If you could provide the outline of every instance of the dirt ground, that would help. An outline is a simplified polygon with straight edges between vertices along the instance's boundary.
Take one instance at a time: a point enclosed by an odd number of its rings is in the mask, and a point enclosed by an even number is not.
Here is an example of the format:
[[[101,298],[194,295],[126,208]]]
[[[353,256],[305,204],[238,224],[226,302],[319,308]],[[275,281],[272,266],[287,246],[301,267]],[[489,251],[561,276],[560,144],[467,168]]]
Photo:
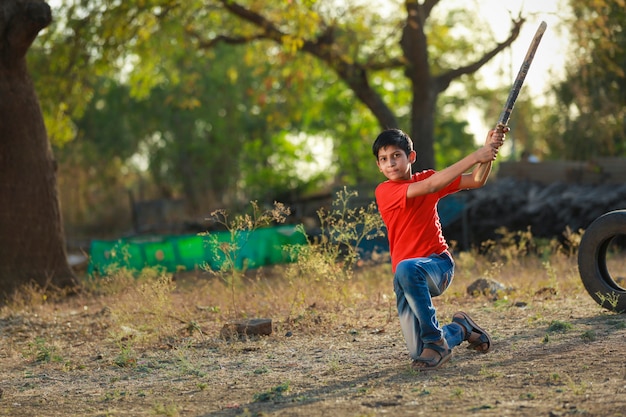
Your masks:
[[[121,343],[110,342],[110,312],[102,300],[75,298],[0,316],[0,416],[327,416],[417,416],[421,415],[464,416],[626,416],[626,316],[601,309],[583,290],[567,294],[545,294],[520,302],[495,302],[485,298],[459,297],[451,304],[438,304],[440,321],[447,322],[455,311],[464,310],[490,331],[495,344],[492,352],[483,355],[458,346],[451,361],[439,371],[424,374],[412,370],[394,311],[380,308],[349,313],[361,319],[342,321],[340,311],[330,325],[318,331],[291,329],[276,321],[271,336],[226,342],[219,337],[219,328],[204,327],[204,336],[161,341],[157,346],[126,351]]]

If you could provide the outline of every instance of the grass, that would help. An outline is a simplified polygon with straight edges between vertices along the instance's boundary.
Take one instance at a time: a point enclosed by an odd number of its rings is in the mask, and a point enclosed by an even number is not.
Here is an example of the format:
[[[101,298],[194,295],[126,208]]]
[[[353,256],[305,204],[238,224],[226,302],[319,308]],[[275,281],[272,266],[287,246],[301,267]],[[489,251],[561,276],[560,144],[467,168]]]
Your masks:
[[[382,330],[396,317],[395,302],[389,265],[384,264],[352,268],[349,278],[344,275],[340,280],[327,268],[329,261],[323,257],[308,257],[300,263],[263,268],[247,272],[236,286],[207,274],[183,274],[171,275],[147,270],[137,278],[131,279],[122,271],[100,283],[97,289],[89,289],[82,295],[85,299],[98,300],[102,307],[101,314],[113,323],[107,330],[109,340],[119,346],[121,363],[131,363],[134,349],[171,339],[201,341],[231,320],[259,317],[272,317],[277,331],[284,333],[295,330],[316,333],[334,327],[340,322],[358,338],[358,329],[367,324]],[[492,301],[489,308],[504,310],[511,308],[512,303],[522,301],[531,306],[541,289],[554,285],[552,273],[548,274],[541,260],[524,259],[510,261],[498,269],[498,275],[493,277],[514,290]],[[442,304],[459,305],[468,295],[462,290],[477,277],[485,276],[494,270],[479,260],[485,256],[474,252],[471,262],[466,266],[467,255],[458,256],[455,281],[450,291],[437,298]],[[549,269],[558,271],[560,292],[580,290],[581,285],[568,257],[554,253]],[[46,302],[40,297],[32,297],[33,302],[25,303],[23,297],[2,307],[1,314],[5,318],[20,311],[41,309],[55,304],[54,296],[49,294]],[[54,346],[42,338],[31,342],[31,355],[42,361],[55,360]],[[549,332],[564,331],[569,328],[568,323],[549,323]],[[377,317],[364,317],[361,312],[373,309],[378,312]],[[545,321],[539,312],[532,320]],[[294,270],[305,271],[310,272],[299,276]],[[318,269],[322,275],[311,275]]]
[[[388,262],[363,266],[354,243],[380,234],[381,224],[374,207],[350,209],[348,201],[353,195],[344,190],[338,197],[337,209],[319,213],[323,227],[322,240],[312,244],[290,248],[297,256],[297,261],[290,264],[249,270],[235,270],[233,260],[220,271],[169,274],[149,267],[138,275],[120,268],[98,281],[86,281],[82,297],[99,300],[103,306],[102,313],[112,324],[107,330],[109,343],[116,344],[119,352],[113,363],[121,367],[136,366],[138,352],[143,348],[168,341],[201,342],[230,320],[272,316],[277,332],[287,333],[293,331],[317,333],[336,326],[338,321],[358,335],[357,330],[365,325],[384,330],[388,323],[395,319],[395,296],[390,282],[392,274]],[[443,304],[458,305],[466,295],[462,289],[479,277],[493,278],[512,290],[497,294],[491,305],[496,310],[510,309],[513,302],[529,304],[546,288],[567,292],[573,289],[580,290],[580,281],[572,261],[571,241],[578,241],[570,231],[570,243],[565,250],[555,242],[536,243],[529,231],[523,233],[500,231],[503,236],[501,243],[488,242],[478,249],[457,254],[455,282],[461,282],[438,298]],[[52,305],[63,296],[28,287],[0,310],[4,318],[21,310],[33,310],[46,305]],[[285,207],[279,206],[267,212],[256,213],[259,207],[253,204],[253,214],[228,220],[227,214],[220,212],[220,221],[228,225],[233,233],[249,230],[286,215]],[[41,338],[31,342],[29,355],[39,362],[62,361],[53,346]],[[554,322],[549,325],[548,333],[567,330],[570,324]],[[363,317],[361,312],[373,310],[378,312],[377,317]],[[366,228],[356,228],[356,224],[367,224]],[[225,259],[233,259],[227,252]]]
[[[363,319],[359,314],[361,305],[367,304],[387,313],[390,320],[395,316],[394,295],[390,284],[391,272],[389,262],[367,266],[360,258],[357,248],[359,242],[382,234],[382,222],[375,207],[351,208],[349,203],[356,193],[343,190],[338,193],[332,210],[318,212],[322,228],[321,239],[312,244],[286,248],[298,261],[286,265],[249,270],[235,268],[237,246],[225,245],[220,248],[222,258],[226,259],[222,269],[190,274],[169,274],[154,268],[146,268],[138,275],[121,268],[96,281],[85,281],[85,297],[100,298],[106,305],[105,312],[116,325],[109,332],[110,339],[123,342],[123,350],[182,334],[181,329],[191,338],[204,338],[207,321],[219,325],[229,320],[254,317],[276,317],[281,327],[313,330],[335,324],[337,310],[350,313],[347,317],[357,328]],[[572,263],[572,242],[578,242],[580,236],[568,230],[566,247],[555,241],[535,240],[529,230],[522,232],[512,232],[502,229],[500,242],[485,242],[480,248],[455,254],[456,266],[455,282],[470,283],[480,277],[497,280],[512,291],[501,292],[495,297],[494,308],[509,308],[513,299],[529,302],[545,288],[566,291],[580,287],[578,274]],[[224,210],[213,213],[217,223],[224,224],[238,242],[237,234],[247,232],[272,222],[283,222],[290,211],[278,203],[271,209],[263,210],[253,201],[250,213],[231,218]],[[3,313],[49,304],[63,297],[30,286],[2,308]],[[463,285],[457,285],[439,298],[445,303],[454,303],[466,296]]]
[[[292,248],[298,255],[295,263],[254,269],[166,273],[150,268],[137,275],[119,268],[97,282],[87,281],[82,292],[73,297],[29,286],[0,308],[0,325],[12,332],[0,351],[4,363],[12,362],[24,375],[19,389],[26,396],[38,392],[49,381],[38,377],[56,372],[71,381],[97,374],[101,382],[91,387],[85,404],[104,410],[99,415],[143,415],[136,409],[125,414],[117,409],[131,403],[152,415],[189,415],[181,401],[215,392],[240,393],[238,399],[221,405],[226,410],[234,410],[230,415],[263,415],[241,407],[241,402],[253,408],[261,404],[307,404],[342,392],[345,398],[359,397],[358,404],[395,404],[403,401],[421,403],[424,397],[461,401],[468,410],[490,409],[501,403],[495,398],[478,396],[476,378],[496,391],[520,378],[525,383],[514,399],[537,402],[544,398],[542,390],[529,389],[537,384],[559,385],[559,390],[581,397],[595,388],[592,378],[572,379],[573,371],[553,370],[533,374],[524,362],[516,372],[503,366],[530,351],[566,346],[566,342],[585,345],[602,341],[607,333],[623,330],[626,321],[595,306],[609,328],[587,328],[562,308],[562,297],[587,297],[577,272],[575,253],[569,243],[566,250],[555,241],[536,241],[529,232],[509,235],[499,243],[456,254],[455,281],[448,291],[434,300],[442,318],[470,304],[479,315],[510,321],[492,334],[497,341],[503,338],[498,332],[507,332],[506,350],[513,358],[495,356],[499,361],[479,365],[471,363],[466,386],[455,386],[438,374],[424,376],[407,366],[389,377],[390,360],[398,361],[400,346],[390,264],[365,262],[347,243],[379,233],[372,207],[351,212],[348,204],[339,204],[322,223],[333,229],[351,227],[350,231],[323,234],[328,238],[305,247]],[[233,319],[272,318],[273,334],[268,338],[222,339],[219,331]],[[510,290],[493,295],[469,295],[465,289],[480,277],[497,280]],[[402,400],[377,399],[387,385],[409,381]],[[358,232],[353,226],[366,216],[369,227]],[[62,393],[70,399],[74,383],[70,381]],[[513,322],[520,329],[518,334],[508,329]],[[316,340],[315,346],[304,345],[303,340]],[[163,397],[160,385],[173,395]],[[453,357],[450,369],[461,366]],[[576,235],[570,232],[569,239],[576,242]],[[363,343],[374,339],[374,347]],[[351,381],[343,387],[342,378]]]

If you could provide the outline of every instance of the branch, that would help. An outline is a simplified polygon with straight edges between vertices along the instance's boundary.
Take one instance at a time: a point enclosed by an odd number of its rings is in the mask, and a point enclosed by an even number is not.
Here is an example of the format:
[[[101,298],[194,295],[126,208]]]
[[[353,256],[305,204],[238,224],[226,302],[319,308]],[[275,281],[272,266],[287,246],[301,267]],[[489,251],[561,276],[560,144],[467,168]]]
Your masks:
[[[406,0],[405,5],[408,15],[418,16],[420,24],[423,25],[428,19],[433,8],[438,4],[440,0],[425,0],[421,5],[418,0]]]
[[[522,26],[525,21],[525,19],[520,16],[517,20],[512,20],[513,27],[509,36],[504,42],[498,44],[490,51],[486,53],[477,61],[471,64],[448,71],[434,78],[437,92],[442,92],[449,86],[452,81],[466,74],[470,74],[475,72],[503,50],[511,45],[518,37]]]
[[[234,1],[230,0],[219,0],[225,8],[226,10],[259,28],[263,31],[261,34],[256,35],[258,39],[262,38],[275,40],[276,42],[280,42],[284,34],[270,21],[261,15],[251,10],[247,9]]]
[[[199,32],[191,30],[186,31],[199,42],[199,46],[204,49],[208,49],[213,47],[220,43],[235,45],[240,45],[263,39],[273,40],[280,44],[284,35],[273,23],[261,15],[246,8],[231,0],[219,0],[227,11],[259,28],[261,32],[247,36],[237,36],[219,35],[212,39],[207,41],[203,37]]]
[[[422,6],[424,14],[424,21],[426,21],[430,15],[431,12],[434,7],[438,4],[440,0],[425,0]]]
[[[219,35],[209,40],[205,40],[199,32],[191,30],[187,30],[187,33],[192,37],[196,39],[198,43],[198,46],[202,49],[210,49],[216,46],[217,44],[222,43],[233,45],[239,45],[249,43],[257,40],[266,39],[266,36],[262,34],[253,35],[244,37],[234,37],[223,35]]]
[[[390,69],[405,68],[407,64],[407,60],[402,57],[397,57],[395,58],[391,58],[387,61],[375,62],[369,62],[364,64],[363,67],[368,70],[374,71],[378,71]]]
[[[335,42],[333,26],[329,26],[318,36],[313,40],[303,40],[302,50],[311,54],[319,58],[337,70],[340,66],[344,68],[348,66],[357,71],[368,70],[381,70],[401,67],[405,65],[404,58],[395,58],[388,61],[375,62],[373,61],[362,65],[354,63],[352,59],[347,59],[334,48]],[[221,2],[228,11],[261,29],[261,33],[245,37],[232,37],[221,35],[210,41],[201,43],[201,46],[206,46],[210,47],[219,42],[223,42],[231,44],[241,44],[256,40],[266,39],[273,40],[278,43],[282,43],[282,39],[287,35],[277,27],[275,24],[261,15],[240,5],[232,0],[220,0]],[[196,33],[190,33],[199,40],[201,38],[200,34]],[[433,0],[435,3],[440,0]]]
[[[337,74],[350,88],[359,100],[370,109],[381,125],[387,127],[396,127],[397,123],[393,114],[381,97],[370,85],[368,79],[368,70],[375,68],[384,68],[390,65],[399,66],[398,61],[391,61],[387,63],[364,65],[344,56],[336,46],[332,28],[327,28],[314,40],[303,40],[301,50],[318,58],[334,70]],[[260,14],[246,8],[231,0],[219,0],[227,11],[259,28],[261,32],[253,36],[254,39],[270,39],[281,45],[286,35],[273,23]]]

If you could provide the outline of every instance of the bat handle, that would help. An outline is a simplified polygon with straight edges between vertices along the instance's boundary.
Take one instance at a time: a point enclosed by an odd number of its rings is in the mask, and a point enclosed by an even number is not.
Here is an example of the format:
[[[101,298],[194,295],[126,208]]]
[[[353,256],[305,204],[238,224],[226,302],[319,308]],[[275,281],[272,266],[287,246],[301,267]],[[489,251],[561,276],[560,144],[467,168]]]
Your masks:
[[[480,163],[474,174],[474,180],[477,182],[482,182],[484,181],[490,167],[490,163]],[[499,122],[496,127],[496,131],[502,133],[506,125],[504,123],[500,122]]]

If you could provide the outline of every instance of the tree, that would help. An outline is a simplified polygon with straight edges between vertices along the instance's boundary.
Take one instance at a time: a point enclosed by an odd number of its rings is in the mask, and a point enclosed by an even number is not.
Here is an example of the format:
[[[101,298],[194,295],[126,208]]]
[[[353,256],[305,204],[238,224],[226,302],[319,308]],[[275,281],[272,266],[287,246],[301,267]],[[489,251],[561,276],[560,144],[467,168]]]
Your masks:
[[[33,282],[42,287],[52,286],[65,287],[75,283],[75,278],[67,260],[62,220],[59,209],[56,185],[56,169],[37,96],[26,65],[26,54],[39,32],[50,24],[52,18],[50,6],[43,1],[1,0],[0,8],[0,124],[0,221],[0,294],[7,296],[21,285]]]
[[[197,83],[217,66],[214,52],[219,45],[228,56],[238,44],[247,53],[233,71],[238,85],[253,80],[248,89],[256,103],[244,103],[248,119],[239,124],[228,114],[231,127],[224,123],[223,130],[248,129],[236,137],[249,140],[234,150],[244,152],[239,159],[243,181],[227,176],[237,185],[226,190],[244,199],[250,189],[274,194],[277,189],[302,187],[291,174],[285,177],[285,162],[301,159],[300,149],[289,149],[289,133],[305,132],[333,138],[338,181],[372,181],[370,141],[378,126],[410,129],[422,156],[418,168],[435,166],[433,130],[440,128],[463,133],[464,125],[456,123],[456,115],[448,111],[439,113],[442,94],[454,80],[474,82],[471,74],[514,40],[524,19],[516,19],[506,41],[497,44],[465,10],[438,16],[432,12],[439,1],[407,1],[405,12],[383,17],[366,6],[353,8],[354,2],[295,0],[258,1],[192,0],[182,3],[174,0],[130,1],[123,2],[68,0],[57,6],[60,17],[38,45],[41,55],[31,61],[39,67],[38,91],[45,91],[43,105],[53,144],[65,143],[86,126],[83,113],[94,108],[93,99],[102,97],[97,90],[103,77],[128,87],[134,100],[132,111],[140,109],[135,102],[158,100],[159,91],[166,95],[177,90],[173,97],[166,97],[171,108],[161,105],[164,117],[158,119],[167,146],[150,152],[154,181],[184,189],[191,202],[214,192],[219,199],[227,195],[218,189],[203,190],[201,181],[213,177],[204,174],[216,166],[204,145],[217,134],[213,124],[210,138],[202,130],[184,131],[193,122],[197,128],[206,122],[205,102],[220,103],[227,94],[214,94]],[[438,135],[440,144],[459,143],[457,135]],[[242,77],[243,69],[262,68],[250,77]],[[186,104],[201,103],[193,116]],[[271,153],[280,146],[284,152],[277,157]],[[315,116],[309,114],[312,106],[319,110]],[[319,112],[322,103],[328,107]]]
[[[434,150],[435,115],[439,96],[456,80],[465,80],[507,47],[517,38],[524,18],[512,19],[510,33],[503,42],[497,42],[487,36],[478,19],[468,18],[472,11],[451,12],[441,21],[433,17],[440,0],[408,0],[404,2],[405,11],[382,17],[366,5],[355,6],[353,1],[340,2],[325,0],[279,0],[268,2],[253,0],[193,0],[183,5],[171,0],[131,1],[107,4],[95,0],[91,2],[69,1],[60,6],[67,17],[70,30],[62,30],[58,36],[65,39],[63,50],[68,54],[66,70],[82,59],[99,72],[133,63],[134,70],[130,77],[134,90],[145,92],[161,82],[179,82],[182,75],[168,56],[181,50],[196,54],[214,48],[217,44],[240,45],[255,43],[263,44],[261,58],[275,56],[277,49],[284,60],[303,52],[314,57],[331,69],[378,121],[381,128],[402,127],[409,131],[421,152],[417,168],[435,167]],[[388,73],[404,73],[410,103],[397,103],[387,97]],[[399,108],[409,107],[407,127],[401,125]],[[78,51],[90,51],[91,57],[82,57]],[[461,45],[454,55],[449,49]]]
[[[472,61],[452,68],[436,68],[431,57],[427,26],[433,10],[441,0],[405,0],[406,15],[399,41],[402,53],[395,56],[389,56],[386,51],[386,43],[382,42],[377,46],[369,45],[369,52],[359,49],[360,43],[349,23],[352,17],[347,13],[342,17],[338,11],[328,14],[331,18],[326,20],[313,1],[305,2],[299,17],[292,2],[283,3],[282,13],[271,9],[256,1],[247,5],[230,0],[219,0],[223,8],[233,15],[251,24],[256,30],[246,30],[240,34],[221,34],[201,44],[211,45],[215,42],[238,43],[262,39],[268,39],[315,56],[328,65],[374,115],[382,128],[398,127],[397,118],[388,104],[384,101],[378,88],[371,82],[372,74],[382,70],[401,69],[410,81],[411,100],[410,119],[410,133],[419,152],[416,168],[431,168],[435,166],[434,147],[435,112],[438,98],[456,79],[474,73],[512,43],[517,38],[524,19],[513,20],[511,32],[506,40],[497,44]],[[315,22],[316,26],[304,30],[297,25],[289,24],[287,17],[297,22]]]
[[[546,121],[546,136],[551,155],[576,160],[588,160],[595,157],[626,156],[626,61],[626,12],[624,0],[600,0],[592,2],[571,1],[573,15],[568,24],[573,46],[566,79],[555,87],[558,109]]]
[[[60,160],[82,171],[84,179],[93,171],[88,181],[102,181],[96,191],[101,198],[118,187],[124,193],[125,185],[106,174],[121,176],[119,165],[128,165],[139,156],[147,169],[143,177],[161,193],[145,193],[144,197],[183,197],[190,215],[201,216],[214,209],[238,203],[249,204],[250,198],[271,204],[279,195],[305,187],[306,183],[317,179],[301,180],[292,166],[309,158],[310,147],[295,147],[289,140],[289,131],[301,130],[303,113],[318,96],[313,97],[298,85],[304,71],[290,65],[281,67],[280,74],[293,70],[293,81],[288,81],[291,88],[285,89],[275,81],[277,76],[270,64],[254,62],[248,65],[249,56],[259,56],[255,48],[232,48],[221,44],[201,57],[181,49],[178,70],[185,74],[182,83],[161,83],[140,98],[133,97],[128,86],[112,79],[101,80],[94,88],[93,98],[81,116],[76,118],[76,140],[56,151]],[[102,206],[111,214],[114,206],[108,203],[88,210],[103,218]],[[93,196],[92,187],[82,186],[82,190]],[[71,181],[78,180],[78,175],[72,175]]]
[[[188,20],[201,18],[208,29],[212,27],[216,13],[202,13],[200,2],[186,3],[184,8],[174,2],[125,2],[113,5],[96,0],[92,2],[68,1],[58,7],[62,15],[46,34],[34,62],[42,76],[40,88],[49,99],[43,101],[49,116],[46,120],[56,134],[52,139],[59,147],[57,156],[70,158],[75,168],[85,168],[84,179],[104,180],[106,175],[90,176],[89,172],[111,172],[109,166],[128,162],[134,154],[140,153],[148,161],[150,178],[164,194],[150,197],[183,197],[195,216],[200,209],[220,207],[251,195],[258,200],[282,194],[287,189],[303,188],[305,184],[292,172],[287,172],[288,162],[309,157],[307,148],[296,150],[289,144],[287,132],[298,131],[303,119],[303,78],[311,77],[310,68],[297,68],[290,61],[284,65],[268,60],[266,51],[251,43],[237,49],[224,44],[198,48],[194,38],[184,35]],[[62,56],[55,56],[53,70],[58,78],[71,71],[75,83],[55,82],[46,62],[51,51],[60,51]],[[75,143],[67,143],[66,133],[73,132]],[[102,214],[98,206],[89,212]],[[102,187],[98,187],[99,196],[103,196]],[[91,56],[84,56],[84,51],[91,51]],[[121,185],[120,180],[107,184]],[[73,128],[66,128],[69,120]],[[77,66],[82,61],[88,66]]]

